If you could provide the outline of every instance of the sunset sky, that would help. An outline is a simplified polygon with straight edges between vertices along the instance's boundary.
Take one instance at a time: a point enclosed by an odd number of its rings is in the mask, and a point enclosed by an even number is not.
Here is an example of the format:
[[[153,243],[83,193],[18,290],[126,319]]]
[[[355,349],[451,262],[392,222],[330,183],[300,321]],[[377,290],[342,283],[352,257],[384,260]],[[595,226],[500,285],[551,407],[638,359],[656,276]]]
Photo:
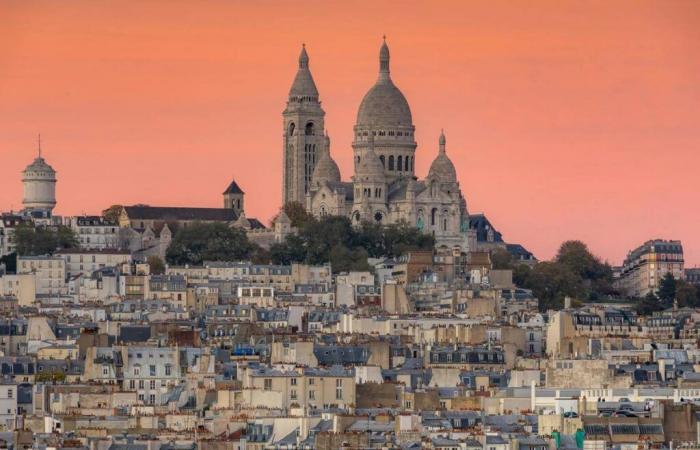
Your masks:
[[[98,213],[112,203],[220,207],[221,193],[233,177],[246,193],[246,215],[268,222],[281,201],[282,114],[303,41],[310,55],[310,66],[323,102],[333,155],[347,180],[352,170],[351,132],[360,100],[376,80],[381,35],[386,34],[392,57],[392,77],[410,103],[416,128],[418,177],[424,177],[436,151],[441,127],[446,131],[448,154],[455,164],[470,212],[484,212],[508,242],[519,242],[543,259],[551,258],[563,239],[582,239],[603,259],[619,265],[628,250],[651,238],[682,239],[688,267],[700,264],[700,1],[463,1],[448,2],[318,1],[49,1],[3,0],[0,4],[0,212],[22,207],[21,171],[36,155],[36,135],[41,132],[44,156],[58,173],[56,214]]]

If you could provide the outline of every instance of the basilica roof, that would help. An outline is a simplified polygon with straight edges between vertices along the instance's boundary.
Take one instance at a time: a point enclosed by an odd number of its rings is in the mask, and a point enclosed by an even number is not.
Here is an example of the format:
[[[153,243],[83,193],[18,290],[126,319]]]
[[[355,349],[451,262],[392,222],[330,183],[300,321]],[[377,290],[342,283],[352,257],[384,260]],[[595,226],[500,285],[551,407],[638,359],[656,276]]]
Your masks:
[[[309,68],[309,58],[304,46],[303,45],[299,58],[299,67],[296,75],[289,92],[289,97],[311,97],[318,98],[319,94]]]
[[[445,146],[446,140],[443,132],[441,133],[439,141],[439,151],[437,156],[433,161],[430,167],[428,177],[437,179],[443,183],[452,183],[457,181],[456,169],[450,159],[446,154]]]
[[[390,77],[390,70],[389,65],[390,57],[388,45],[384,42],[380,50],[380,65],[379,76],[375,85],[367,92],[360,105],[357,116],[356,126],[369,126],[373,128],[384,127],[404,126],[408,127],[412,126],[412,115],[408,102],[402,93],[394,84]]]

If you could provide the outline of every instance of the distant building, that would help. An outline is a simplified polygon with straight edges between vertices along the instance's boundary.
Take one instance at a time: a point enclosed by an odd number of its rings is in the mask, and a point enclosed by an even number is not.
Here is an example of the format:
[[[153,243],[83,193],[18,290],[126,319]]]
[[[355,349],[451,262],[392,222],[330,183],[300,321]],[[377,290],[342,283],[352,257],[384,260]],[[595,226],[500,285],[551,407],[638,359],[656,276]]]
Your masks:
[[[683,247],[679,240],[667,240],[655,239],[646,242],[637,248],[629,252],[620,271],[619,277],[615,282],[616,287],[627,295],[633,297],[642,297],[658,289],[660,282],[667,273],[671,274],[677,279],[683,279],[684,269]]]
[[[25,169],[22,173],[23,188],[24,190],[23,205],[25,213],[35,219],[50,219],[54,208],[56,204],[55,187],[57,180],[55,171],[44,159],[41,155],[41,149],[39,146],[39,152],[37,158],[29,165]]]
[[[686,268],[684,271],[684,277],[687,282],[696,286],[700,286],[700,268]]]
[[[101,216],[88,216],[85,215],[66,218],[64,224],[72,229],[76,234],[81,248],[86,249],[96,249],[117,248],[120,246],[119,225]]]

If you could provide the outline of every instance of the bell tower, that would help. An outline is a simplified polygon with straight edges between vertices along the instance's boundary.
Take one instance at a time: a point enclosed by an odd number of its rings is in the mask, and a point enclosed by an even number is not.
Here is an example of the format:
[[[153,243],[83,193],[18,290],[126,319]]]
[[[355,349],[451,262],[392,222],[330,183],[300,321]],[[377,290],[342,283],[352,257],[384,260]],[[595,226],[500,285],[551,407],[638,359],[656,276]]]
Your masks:
[[[309,57],[303,44],[299,60],[298,70],[290,90],[286,107],[283,113],[283,204],[295,201],[304,204],[306,195],[311,186],[312,177],[317,160],[321,154],[324,143],[324,121],[325,113],[321,107],[319,99],[319,94],[309,68]]]

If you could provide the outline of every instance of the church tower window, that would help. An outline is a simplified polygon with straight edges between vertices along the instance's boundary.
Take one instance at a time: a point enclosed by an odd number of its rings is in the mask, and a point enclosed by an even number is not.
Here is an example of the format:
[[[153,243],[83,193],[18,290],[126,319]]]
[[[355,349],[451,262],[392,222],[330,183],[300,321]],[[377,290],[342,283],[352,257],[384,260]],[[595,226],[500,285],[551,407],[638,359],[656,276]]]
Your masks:
[[[306,124],[305,131],[305,135],[310,136],[314,135],[314,124],[311,122],[310,122]]]
[[[387,167],[385,165],[385,157],[384,155],[380,155],[379,160],[380,158],[380,162],[381,162],[383,167]]]
[[[433,208],[431,211],[431,226],[435,226],[436,224],[437,208]]]
[[[289,136],[293,136],[294,134],[295,126],[294,122],[291,122],[289,125],[289,132],[288,130]]]
[[[405,161],[405,171],[408,172],[409,170],[409,162],[410,156],[406,156]]]
[[[400,171],[402,170],[403,164],[403,158],[400,154],[397,159],[397,170]]]
[[[389,157],[389,165],[388,170],[394,171],[394,157],[395,156],[391,155]]]

